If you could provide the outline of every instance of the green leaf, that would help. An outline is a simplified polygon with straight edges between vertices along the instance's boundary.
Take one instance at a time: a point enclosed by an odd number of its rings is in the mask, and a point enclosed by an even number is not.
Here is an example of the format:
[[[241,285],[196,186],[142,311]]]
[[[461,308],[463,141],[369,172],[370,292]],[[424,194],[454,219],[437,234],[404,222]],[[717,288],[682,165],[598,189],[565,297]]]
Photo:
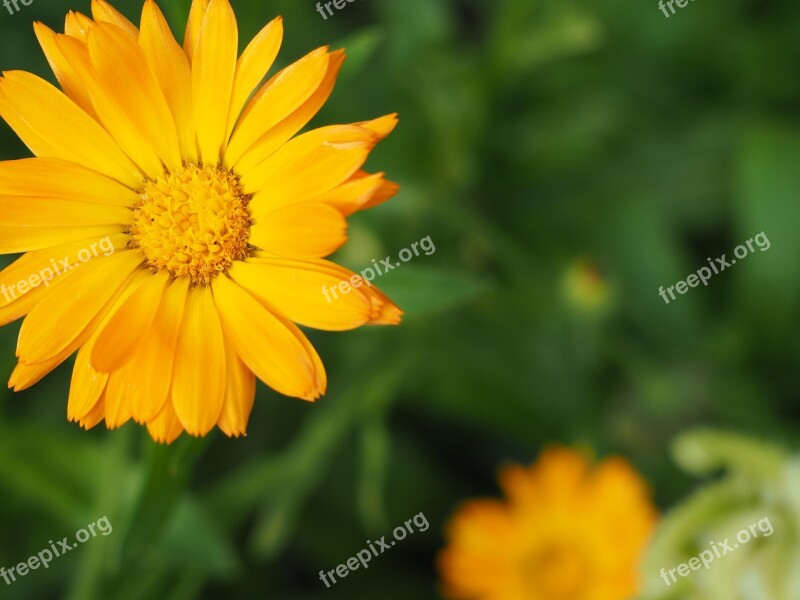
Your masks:
[[[475,299],[490,289],[489,283],[481,280],[470,274],[449,269],[408,265],[402,265],[402,268],[395,269],[381,279],[379,285],[404,311],[408,318],[429,317],[467,303]]]

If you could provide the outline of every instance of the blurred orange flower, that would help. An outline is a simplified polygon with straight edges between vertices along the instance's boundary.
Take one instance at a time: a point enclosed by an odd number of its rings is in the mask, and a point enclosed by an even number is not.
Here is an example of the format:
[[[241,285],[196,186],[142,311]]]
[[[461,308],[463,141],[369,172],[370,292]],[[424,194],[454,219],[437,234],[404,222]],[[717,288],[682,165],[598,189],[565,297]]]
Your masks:
[[[569,449],[555,448],[544,451],[539,461],[529,468],[510,466],[502,470],[499,478],[507,500],[480,499],[468,502],[457,512],[447,528],[448,545],[438,558],[446,597],[464,600],[627,600],[639,590],[638,563],[657,520],[657,514],[645,482],[623,458],[608,458],[593,468],[585,454]]]

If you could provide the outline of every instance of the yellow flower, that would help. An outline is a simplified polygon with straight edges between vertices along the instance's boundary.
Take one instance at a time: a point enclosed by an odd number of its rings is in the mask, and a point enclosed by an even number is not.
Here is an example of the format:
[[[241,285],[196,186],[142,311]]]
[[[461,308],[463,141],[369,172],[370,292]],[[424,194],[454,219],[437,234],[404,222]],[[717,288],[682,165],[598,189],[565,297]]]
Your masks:
[[[18,390],[28,388],[77,351],[68,404],[68,418],[89,429],[103,420],[113,429],[132,419],[146,425],[155,440],[170,443],[184,431],[202,437],[217,425],[228,436],[244,435],[254,399],[256,376],[282,394],[311,401],[326,392],[326,375],[319,356],[296,324],[324,330],[347,330],[366,324],[397,324],[403,313],[375,287],[359,287],[329,303],[321,291],[351,278],[353,273],[322,259],[346,242],[346,216],[385,201],[398,191],[396,184],[361,170],[372,148],[395,128],[396,114],[361,123],[324,127],[295,137],[327,101],[345,56],[321,47],[277,73],[259,88],[282,43],[282,19],[276,18],[238,55],[237,21],[228,0],[193,0],[183,47],[176,42],[154,0],[146,0],[138,29],[104,0],[92,0],[92,18],[70,11],[63,36],[37,22],[35,32],[64,93],[27,71],[5,72],[0,80],[0,114],[37,157],[0,163],[0,253],[27,253],[0,274],[0,326],[24,316],[17,348],[19,362],[8,385]]]
[[[449,543],[438,559],[446,596],[460,600],[627,600],[638,590],[637,565],[655,523],[656,515],[646,485],[626,461],[620,458],[608,458],[593,469],[586,458],[578,452],[566,449],[550,449],[529,469],[513,465],[501,471],[500,480],[508,501],[478,500],[468,502],[455,516],[447,528]]]
[[[582,313],[595,313],[607,307],[611,291],[608,283],[594,263],[587,259],[578,259],[570,264],[564,275],[562,285],[564,293],[570,305]]]

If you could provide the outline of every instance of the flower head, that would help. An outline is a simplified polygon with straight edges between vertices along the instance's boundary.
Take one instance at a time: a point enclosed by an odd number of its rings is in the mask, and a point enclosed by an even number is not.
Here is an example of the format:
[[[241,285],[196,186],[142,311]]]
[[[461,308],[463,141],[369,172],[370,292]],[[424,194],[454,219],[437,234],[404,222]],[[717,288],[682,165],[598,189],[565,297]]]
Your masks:
[[[366,324],[397,324],[403,313],[376,288],[368,285],[329,303],[320,291],[350,279],[354,274],[324,259],[346,241],[346,216],[389,200],[399,188],[379,174],[361,170],[372,148],[396,126],[395,114],[358,123],[325,127],[298,134],[328,99],[344,59],[343,51],[315,50],[261,84],[278,53],[284,31],[281,17],[270,22],[239,56],[237,21],[228,0],[193,0],[183,45],[178,45],[154,0],[145,1],[138,29],[104,0],[92,0],[92,17],[69,12],[62,35],[37,22],[34,31],[63,90],[28,72],[5,72],[0,80],[0,114],[36,157],[0,163],[0,253],[25,253],[0,274],[0,325],[24,317],[17,349],[19,363],[8,384],[18,390],[28,388],[77,351],[68,404],[68,418],[89,429],[103,420],[112,429],[131,419],[146,425],[155,440],[170,442],[183,432],[203,436],[217,425],[229,436],[244,435],[254,399],[256,377],[284,395],[315,401],[326,389],[326,376],[321,360],[297,324],[325,330],[347,330]]]
[[[500,481],[507,497],[506,501],[478,500],[468,502],[454,517],[448,528],[449,543],[440,556],[439,564],[447,596],[454,599],[485,600],[628,600],[637,590],[637,563],[655,522],[656,515],[644,483],[623,458],[607,459],[593,469],[583,454],[568,449],[552,449],[545,452],[537,463],[529,468],[510,466],[501,471]]]

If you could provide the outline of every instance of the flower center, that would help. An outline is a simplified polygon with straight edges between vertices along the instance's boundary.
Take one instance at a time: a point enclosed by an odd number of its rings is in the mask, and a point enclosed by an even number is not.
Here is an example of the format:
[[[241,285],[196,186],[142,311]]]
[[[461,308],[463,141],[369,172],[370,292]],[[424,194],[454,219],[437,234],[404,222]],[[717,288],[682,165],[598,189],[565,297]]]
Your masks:
[[[251,196],[243,194],[239,179],[228,171],[213,167],[188,164],[178,170],[166,173],[158,179],[148,181],[140,192],[141,200],[134,209],[134,219],[130,229],[131,247],[141,250],[150,268],[157,271],[166,269],[173,278],[188,277],[194,284],[207,285],[216,276],[227,271],[234,261],[246,259],[250,251],[248,243],[251,220],[247,207]]]
[[[576,600],[585,597],[585,586],[589,575],[588,568],[585,558],[579,550],[566,544],[552,543],[538,549],[530,554],[523,562],[523,576],[531,590],[535,590],[533,597],[551,600]]]

